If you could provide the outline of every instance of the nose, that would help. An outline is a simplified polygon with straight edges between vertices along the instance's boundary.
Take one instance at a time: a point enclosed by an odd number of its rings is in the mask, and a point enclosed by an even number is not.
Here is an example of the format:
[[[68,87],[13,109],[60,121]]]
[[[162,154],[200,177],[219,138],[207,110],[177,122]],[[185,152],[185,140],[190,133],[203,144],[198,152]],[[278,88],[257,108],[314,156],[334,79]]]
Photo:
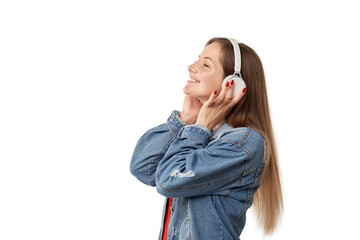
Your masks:
[[[196,62],[194,62],[194,63],[188,66],[188,71],[194,73],[196,73]]]

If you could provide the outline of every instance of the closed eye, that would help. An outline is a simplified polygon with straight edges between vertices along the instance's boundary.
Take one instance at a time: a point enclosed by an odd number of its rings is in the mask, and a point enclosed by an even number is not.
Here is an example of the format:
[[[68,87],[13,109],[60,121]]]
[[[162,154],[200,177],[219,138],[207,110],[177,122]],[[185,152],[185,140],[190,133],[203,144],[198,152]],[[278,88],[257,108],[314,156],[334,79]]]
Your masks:
[[[204,63],[203,66],[209,68],[210,66]],[[195,64],[197,61],[198,60],[195,60]]]

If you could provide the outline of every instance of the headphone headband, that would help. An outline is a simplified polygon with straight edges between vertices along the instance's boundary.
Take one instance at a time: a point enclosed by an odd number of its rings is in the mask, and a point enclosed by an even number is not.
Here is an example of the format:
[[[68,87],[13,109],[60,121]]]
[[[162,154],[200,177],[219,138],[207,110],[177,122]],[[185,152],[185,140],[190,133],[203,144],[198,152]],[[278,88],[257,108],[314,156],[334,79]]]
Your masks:
[[[241,76],[240,72],[241,70],[241,53],[238,42],[234,39],[232,38],[228,38],[228,40],[232,43],[234,51],[235,61],[234,72],[235,70],[234,75],[238,75]]]

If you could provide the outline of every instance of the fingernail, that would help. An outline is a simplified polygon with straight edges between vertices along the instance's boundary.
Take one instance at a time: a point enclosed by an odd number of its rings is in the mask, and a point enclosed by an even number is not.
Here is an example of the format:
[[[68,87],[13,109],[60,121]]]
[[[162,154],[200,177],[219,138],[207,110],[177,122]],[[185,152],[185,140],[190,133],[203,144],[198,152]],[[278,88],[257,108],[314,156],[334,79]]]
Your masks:
[[[214,90],[213,94],[216,94],[217,92],[217,90]]]
[[[245,93],[246,89],[247,88],[243,88],[242,92]]]
[[[226,85],[227,88],[229,86],[229,82],[227,82]]]
[[[232,78],[231,83],[232,86],[234,84],[234,80]]]

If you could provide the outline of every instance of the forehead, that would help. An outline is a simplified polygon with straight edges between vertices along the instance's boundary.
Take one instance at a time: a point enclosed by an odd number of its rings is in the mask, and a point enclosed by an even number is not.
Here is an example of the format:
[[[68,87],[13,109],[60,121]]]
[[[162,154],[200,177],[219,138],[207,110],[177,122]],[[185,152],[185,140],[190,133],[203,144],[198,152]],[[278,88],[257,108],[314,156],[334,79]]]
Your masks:
[[[209,57],[214,61],[219,62],[219,58],[221,50],[221,46],[220,43],[215,42],[206,46],[201,54],[201,57],[206,58],[204,57]]]

